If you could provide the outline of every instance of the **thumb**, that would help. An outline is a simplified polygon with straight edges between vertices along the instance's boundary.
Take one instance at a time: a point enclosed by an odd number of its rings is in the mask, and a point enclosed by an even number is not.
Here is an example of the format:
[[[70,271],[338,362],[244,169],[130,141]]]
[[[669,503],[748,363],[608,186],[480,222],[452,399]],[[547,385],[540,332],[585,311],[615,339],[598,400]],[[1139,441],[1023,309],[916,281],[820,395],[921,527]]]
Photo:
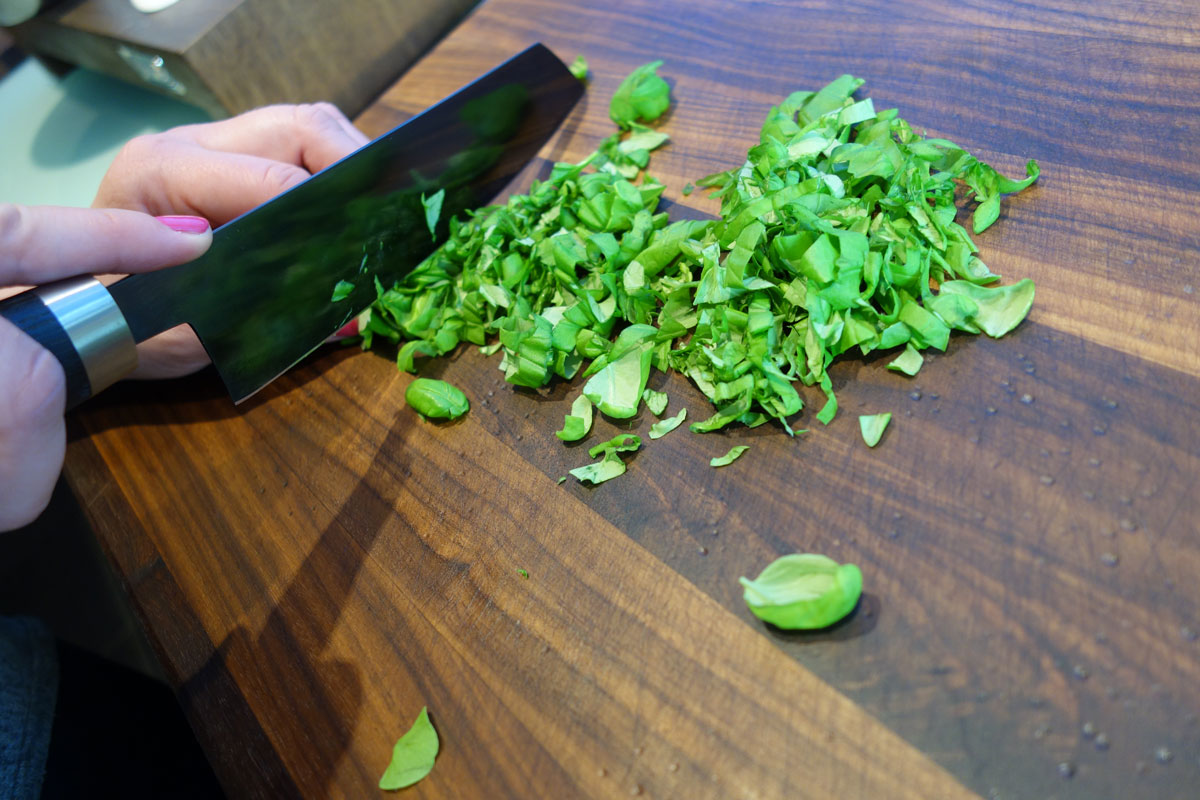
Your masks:
[[[0,532],[17,528],[34,520],[47,504],[61,468],[65,452],[65,426],[63,418],[66,392],[64,371],[53,355],[2,317],[0,317],[0,428]]]

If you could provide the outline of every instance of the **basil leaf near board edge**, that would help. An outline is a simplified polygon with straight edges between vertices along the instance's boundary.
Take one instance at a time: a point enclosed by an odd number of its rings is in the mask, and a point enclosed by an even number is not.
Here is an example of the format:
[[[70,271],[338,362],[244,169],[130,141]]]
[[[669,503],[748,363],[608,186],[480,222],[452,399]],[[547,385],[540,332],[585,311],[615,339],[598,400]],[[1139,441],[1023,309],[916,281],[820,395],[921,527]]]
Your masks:
[[[417,378],[412,381],[406,390],[405,397],[407,404],[423,417],[435,419],[456,419],[469,411],[469,403],[464,393],[456,387],[442,380],[423,378]]]
[[[355,289],[355,284],[349,281],[343,280],[339,280],[332,291],[331,302],[338,302],[350,296]]]
[[[650,439],[659,439],[677,428],[686,420],[687,414],[687,408],[682,408],[675,416],[662,419],[652,424],[648,434]]]
[[[733,446],[725,455],[710,459],[710,466],[717,468],[729,465],[734,461],[741,457],[749,448],[749,446]]]
[[[425,219],[427,226],[432,238],[436,240],[436,227],[440,217],[445,195],[445,189],[441,188],[427,199],[423,193],[420,199],[424,209]]]
[[[562,430],[556,432],[556,436],[565,442],[573,442],[585,438],[590,431],[593,419],[592,403],[586,396],[581,394],[572,402],[571,413],[564,416],[564,426]]]
[[[586,81],[589,68],[588,62],[583,55],[577,55],[573,62],[567,67],[571,74],[578,80],[582,82]]]
[[[743,577],[739,579],[744,588],[744,599],[751,612],[764,621],[783,629],[822,629],[837,623],[852,611],[860,598],[862,589],[862,576],[858,566],[851,564],[840,565],[832,559],[818,554],[789,554],[776,559],[753,581]]]
[[[439,749],[439,739],[437,733],[429,719],[427,707],[423,707],[410,729],[394,744],[391,760],[379,781],[379,788],[385,790],[398,790],[413,785],[428,775],[433,768]]]
[[[868,446],[873,448],[878,444],[893,415],[889,412],[879,414],[859,416],[860,429],[863,440]]]

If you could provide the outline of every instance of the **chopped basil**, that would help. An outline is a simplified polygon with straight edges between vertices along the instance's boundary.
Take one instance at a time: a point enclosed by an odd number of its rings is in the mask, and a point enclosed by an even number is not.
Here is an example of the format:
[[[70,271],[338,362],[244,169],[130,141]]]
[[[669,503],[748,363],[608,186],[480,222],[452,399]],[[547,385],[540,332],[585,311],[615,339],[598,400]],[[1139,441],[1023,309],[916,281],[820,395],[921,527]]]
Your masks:
[[[568,67],[568,69],[573,76],[580,81],[586,81],[589,68],[588,62],[583,55],[578,55]]]
[[[905,350],[887,365],[887,369],[902,372],[910,376],[915,376],[918,372],[923,364],[924,359],[919,350],[909,342],[905,344]]]
[[[524,579],[528,579],[529,575],[528,571],[522,568],[518,568],[517,573]]]
[[[640,120],[647,122],[655,121],[669,107],[669,86],[656,72],[663,62],[659,60],[640,66],[624,79],[614,94],[610,102],[610,116],[615,123],[622,128],[629,128],[634,123]]]
[[[394,745],[391,761],[385,770],[379,782],[379,788],[386,790],[398,790],[413,785],[428,775],[433,768],[439,749],[439,741],[437,733],[429,719],[427,707],[423,707],[410,729]]]
[[[643,391],[642,398],[646,404],[648,409],[656,416],[661,417],[668,405],[669,399],[666,393],[647,388]]]
[[[683,407],[675,416],[663,419],[651,425],[648,436],[652,439],[657,439],[662,437],[679,427],[685,421],[687,414],[687,409]]]
[[[334,287],[331,298],[331,302],[338,302],[350,296],[355,289],[355,284],[345,280],[339,280]]]
[[[436,227],[441,214],[442,207],[445,195],[445,189],[440,189],[431,196],[427,198],[422,193],[421,200],[424,211],[426,223],[432,238],[436,239]]]
[[[725,455],[710,459],[710,466],[715,468],[729,465],[736,460],[750,448],[747,446],[733,446]]]
[[[627,466],[618,453],[636,451],[641,445],[641,438],[632,434],[620,434],[610,440],[589,449],[589,456],[595,458],[599,456],[600,460],[590,465],[570,470],[570,474],[580,480],[598,484],[624,474]]]
[[[426,418],[447,419],[456,419],[469,411],[469,403],[463,392],[456,387],[442,380],[423,378],[416,378],[405,391],[405,399],[409,406]]]
[[[869,447],[875,447],[880,440],[892,417],[891,412],[872,415],[859,415],[859,421],[862,438]]]
[[[789,554],[776,559],[753,581],[743,577],[739,580],[744,588],[744,599],[751,612],[764,621],[783,629],[818,629],[830,626],[847,616],[858,602],[862,588],[862,577],[859,568],[852,564],[841,565],[826,556],[815,554]]]
[[[577,441],[586,437],[591,428],[593,416],[591,401],[585,395],[581,395],[573,401],[570,414],[565,415],[563,429],[556,432],[556,436],[566,442]]]

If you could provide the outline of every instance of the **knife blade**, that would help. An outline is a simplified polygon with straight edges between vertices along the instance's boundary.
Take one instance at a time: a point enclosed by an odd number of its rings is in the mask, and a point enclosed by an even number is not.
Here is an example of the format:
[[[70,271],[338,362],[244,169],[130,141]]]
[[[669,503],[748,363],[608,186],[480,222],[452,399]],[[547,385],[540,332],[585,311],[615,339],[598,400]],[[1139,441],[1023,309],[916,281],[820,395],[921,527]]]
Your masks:
[[[126,375],[137,364],[134,344],[185,322],[194,329],[235,403],[242,402],[319,347],[331,335],[376,299],[375,280],[388,287],[418,264],[446,237],[449,217],[488,203],[526,164],[552,134],[581,95],[584,87],[548,49],[537,43],[425,111],[277,197],[214,230],[212,247],[202,257],[181,266],[129,276],[107,287],[88,276],[39,287],[0,303],[0,312],[57,355],[68,376],[68,409]],[[427,228],[422,198],[445,191],[436,238]],[[340,280],[355,284],[348,298],[332,303],[333,288]]]

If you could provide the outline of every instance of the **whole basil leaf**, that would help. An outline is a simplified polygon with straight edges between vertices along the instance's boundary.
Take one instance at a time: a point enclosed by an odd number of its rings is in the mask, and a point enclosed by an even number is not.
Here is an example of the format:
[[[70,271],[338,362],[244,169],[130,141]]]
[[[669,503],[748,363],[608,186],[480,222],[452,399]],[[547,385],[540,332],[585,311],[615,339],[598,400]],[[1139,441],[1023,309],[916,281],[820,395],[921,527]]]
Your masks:
[[[429,719],[427,707],[423,707],[410,729],[394,744],[391,761],[379,781],[379,788],[386,790],[397,790],[413,785],[428,775],[433,768],[439,749],[439,738]]]
[[[764,621],[784,629],[818,629],[830,626],[847,616],[858,602],[862,589],[862,576],[858,566],[851,564],[840,565],[826,556],[817,554],[789,554],[776,559],[753,581],[743,577],[739,579],[744,588],[744,599],[751,612]]]
[[[438,419],[456,419],[469,411],[469,402],[461,390],[445,381],[426,378],[416,378],[405,391],[405,398],[407,404],[424,417]]]

